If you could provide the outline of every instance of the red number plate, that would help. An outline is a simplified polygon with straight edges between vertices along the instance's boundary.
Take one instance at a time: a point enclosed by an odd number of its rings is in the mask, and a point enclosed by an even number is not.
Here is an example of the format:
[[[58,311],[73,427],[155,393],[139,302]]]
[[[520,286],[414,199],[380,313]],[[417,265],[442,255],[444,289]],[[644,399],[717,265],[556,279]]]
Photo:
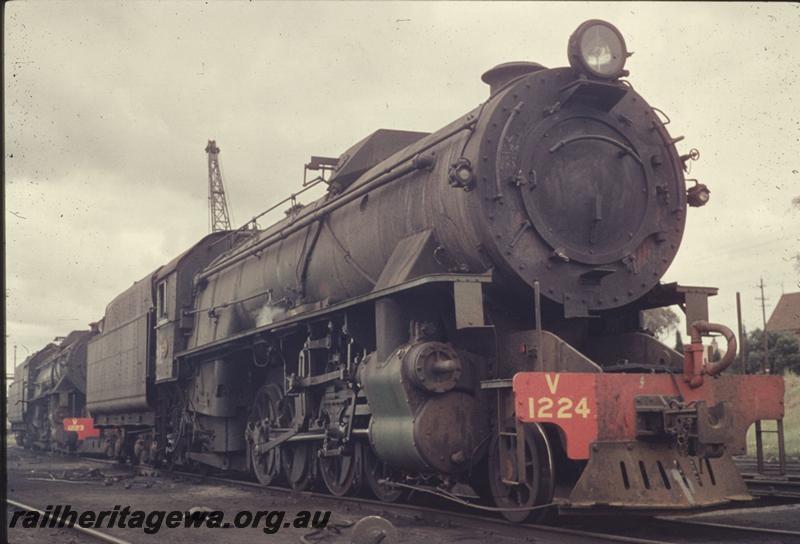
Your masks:
[[[65,431],[77,432],[80,440],[90,437],[99,437],[100,433],[100,429],[94,428],[92,418],[65,418],[63,421],[63,427]]]
[[[596,440],[598,431],[595,386],[596,374],[581,373],[533,372],[525,372],[514,375],[513,388],[515,395],[517,416],[521,421],[558,424],[570,438],[567,442],[567,455],[573,459],[585,459],[589,457],[589,445]]]

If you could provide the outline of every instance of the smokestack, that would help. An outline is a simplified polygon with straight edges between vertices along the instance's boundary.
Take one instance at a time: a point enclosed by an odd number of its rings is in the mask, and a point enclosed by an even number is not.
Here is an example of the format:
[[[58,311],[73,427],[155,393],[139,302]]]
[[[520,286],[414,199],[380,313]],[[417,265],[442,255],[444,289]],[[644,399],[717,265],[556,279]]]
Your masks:
[[[481,77],[482,81],[486,83],[490,86],[490,95],[493,95],[511,81],[525,75],[541,70],[546,68],[540,64],[532,62],[517,61],[504,63],[498,65],[485,72]]]

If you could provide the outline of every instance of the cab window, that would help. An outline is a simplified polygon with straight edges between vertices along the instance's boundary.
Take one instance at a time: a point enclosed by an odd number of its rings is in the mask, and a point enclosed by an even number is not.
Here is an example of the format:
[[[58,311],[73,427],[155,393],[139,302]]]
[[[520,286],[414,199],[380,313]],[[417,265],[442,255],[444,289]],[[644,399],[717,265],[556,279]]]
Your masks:
[[[163,281],[157,285],[157,306],[156,308],[158,320],[167,319],[166,294],[166,288],[167,282]]]

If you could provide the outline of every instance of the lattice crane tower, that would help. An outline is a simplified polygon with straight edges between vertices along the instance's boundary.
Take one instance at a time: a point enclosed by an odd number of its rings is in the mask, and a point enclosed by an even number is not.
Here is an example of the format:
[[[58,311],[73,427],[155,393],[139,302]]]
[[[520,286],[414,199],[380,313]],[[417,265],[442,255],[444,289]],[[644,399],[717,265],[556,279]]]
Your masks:
[[[205,150],[208,155],[209,203],[209,227],[211,232],[231,229],[231,223],[222,177],[219,166],[219,154],[220,150],[217,146],[215,140],[209,140]]]

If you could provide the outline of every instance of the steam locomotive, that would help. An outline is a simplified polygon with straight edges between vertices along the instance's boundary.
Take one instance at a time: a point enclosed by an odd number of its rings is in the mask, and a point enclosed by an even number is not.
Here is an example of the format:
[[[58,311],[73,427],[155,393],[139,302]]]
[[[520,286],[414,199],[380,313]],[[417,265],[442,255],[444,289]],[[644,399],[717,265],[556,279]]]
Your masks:
[[[9,388],[8,399],[8,419],[18,445],[54,451],[74,451],[78,445],[78,433],[66,431],[63,420],[70,418],[84,418],[86,414],[86,345],[97,332],[96,328],[84,331],[73,331],[65,337],[60,337],[27,358],[14,369],[14,378]]]
[[[550,68],[531,62],[504,63],[482,74],[491,94],[484,103],[433,134],[380,129],[335,158],[315,157],[305,166],[328,188],[322,198],[303,206],[293,197],[285,218],[264,230],[250,227],[208,235],[172,261],[149,274],[110,302],[86,349],[86,407],[101,435],[93,444],[108,455],[142,462],[251,471],[264,486],[281,482],[298,490],[319,484],[336,496],[366,491],[385,501],[397,501],[411,488],[450,494],[466,485],[513,521],[540,518],[557,505],[562,510],[595,510],[612,507],[646,512],[712,506],[748,496],[730,456],[744,452],[746,429],[757,420],[783,418],[781,377],[722,374],[736,354],[736,339],[727,327],[708,322],[707,299],[716,289],[659,283],[681,244],[688,207],[704,206],[711,194],[704,184],[687,187],[683,169],[694,153],[680,155],[659,110],[649,105],[625,78],[626,44],[620,32],[608,22],[590,19],[568,39],[568,67]],[[664,345],[642,328],[642,311],[676,304],[684,308],[692,339],[682,354]],[[721,362],[707,362],[701,339],[712,333],[723,334],[729,345]]]

